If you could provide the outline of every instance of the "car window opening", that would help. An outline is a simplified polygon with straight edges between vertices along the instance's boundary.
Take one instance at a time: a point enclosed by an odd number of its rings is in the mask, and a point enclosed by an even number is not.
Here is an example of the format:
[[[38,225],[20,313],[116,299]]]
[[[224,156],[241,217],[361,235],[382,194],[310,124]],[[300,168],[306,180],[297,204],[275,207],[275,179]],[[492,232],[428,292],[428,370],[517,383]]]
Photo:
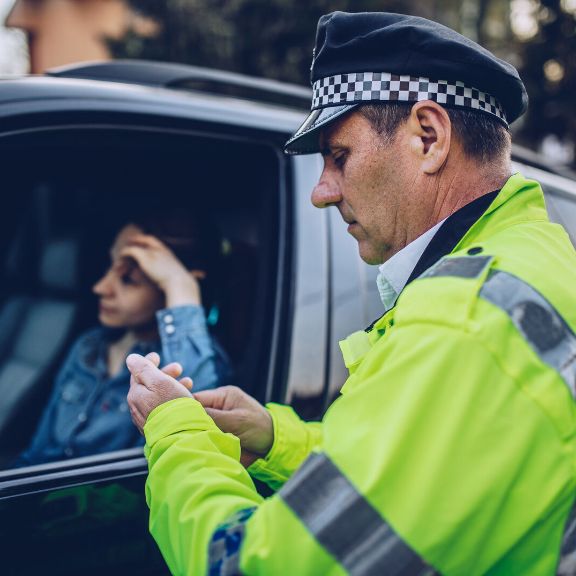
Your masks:
[[[217,274],[205,312],[210,329],[230,358],[234,374],[232,382],[262,398],[266,386],[278,275],[280,169],[277,152],[271,147],[238,141],[194,135],[111,129],[79,129],[11,137],[2,147],[4,165],[12,167],[4,181],[4,200],[0,230],[0,392],[4,398],[0,412],[0,467],[6,467],[31,438],[50,394],[54,379],[70,346],[79,335],[98,324],[96,297],[90,289],[109,264],[109,249],[120,222],[127,220],[134,206],[166,204],[184,212],[200,210],[215,229],[219,253]]]

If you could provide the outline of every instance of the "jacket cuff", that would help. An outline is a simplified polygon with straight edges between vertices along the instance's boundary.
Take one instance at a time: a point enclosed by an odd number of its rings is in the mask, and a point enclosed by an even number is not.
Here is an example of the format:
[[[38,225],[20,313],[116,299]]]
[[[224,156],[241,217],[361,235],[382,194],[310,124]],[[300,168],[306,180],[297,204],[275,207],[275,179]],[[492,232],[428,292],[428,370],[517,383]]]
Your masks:
[[[202,306],[194,305],[183,305],[162,309],[156,312],[156,319],[160,335],[162,339],[171,340],[179,338],[182,334],[189,335],[202,334],[207,334],[205,313]]]
[[[274,434],[273,446],[268,454],[255,462],[248,468],[248,472],[255,478],[264,482],[274,489],[280,488],[300,465],[308,455],[311,448],[309,444],[309,435],[305,424],[298,416],[291,407],[272,403],[268,403],[266,407],[272,418]]]
[[[192,398],[178,398],[164,403],[154,409],[149,415],[144,427],[144,432],[147,447],[151,449],[157,441],[174,434],[185,431],[194,432],[200,432],[208,430],[219,430],[212,419],[208,416],[201,404],[196,400]]]

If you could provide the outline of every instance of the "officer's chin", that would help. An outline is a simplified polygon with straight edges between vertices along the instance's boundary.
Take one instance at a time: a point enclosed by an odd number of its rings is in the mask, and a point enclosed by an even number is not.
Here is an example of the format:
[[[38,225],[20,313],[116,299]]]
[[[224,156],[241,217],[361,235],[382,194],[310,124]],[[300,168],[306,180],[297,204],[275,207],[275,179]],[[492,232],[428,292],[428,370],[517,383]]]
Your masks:
[[[386,261],[391,258],[392,254],[390,250],[378,250],[362,241],[358,241],[359,255],[362,260],[367,264],[372,265],[381,265]]]

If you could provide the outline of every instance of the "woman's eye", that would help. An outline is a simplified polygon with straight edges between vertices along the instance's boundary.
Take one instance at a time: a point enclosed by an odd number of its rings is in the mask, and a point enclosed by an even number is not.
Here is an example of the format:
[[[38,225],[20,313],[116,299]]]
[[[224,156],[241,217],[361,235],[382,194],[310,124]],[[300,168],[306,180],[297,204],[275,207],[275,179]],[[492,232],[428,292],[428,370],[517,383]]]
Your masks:
[[[129,272],[128,274],[123,274],[120,279],[121,279],[122,284],[127,285],[134,285],[137,283],[136,282]]]

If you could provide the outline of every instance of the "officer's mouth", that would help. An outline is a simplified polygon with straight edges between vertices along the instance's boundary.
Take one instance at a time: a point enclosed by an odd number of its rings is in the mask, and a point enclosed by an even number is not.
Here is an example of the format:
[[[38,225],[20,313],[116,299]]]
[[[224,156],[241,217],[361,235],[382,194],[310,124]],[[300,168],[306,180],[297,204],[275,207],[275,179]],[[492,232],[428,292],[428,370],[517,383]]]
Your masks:
[[[352,233],[355,229],[359,227],[359,224],[355,221],[351,221],[353,222],[349,222],[348,225],[347,229],[348,233],[352,234]]]

